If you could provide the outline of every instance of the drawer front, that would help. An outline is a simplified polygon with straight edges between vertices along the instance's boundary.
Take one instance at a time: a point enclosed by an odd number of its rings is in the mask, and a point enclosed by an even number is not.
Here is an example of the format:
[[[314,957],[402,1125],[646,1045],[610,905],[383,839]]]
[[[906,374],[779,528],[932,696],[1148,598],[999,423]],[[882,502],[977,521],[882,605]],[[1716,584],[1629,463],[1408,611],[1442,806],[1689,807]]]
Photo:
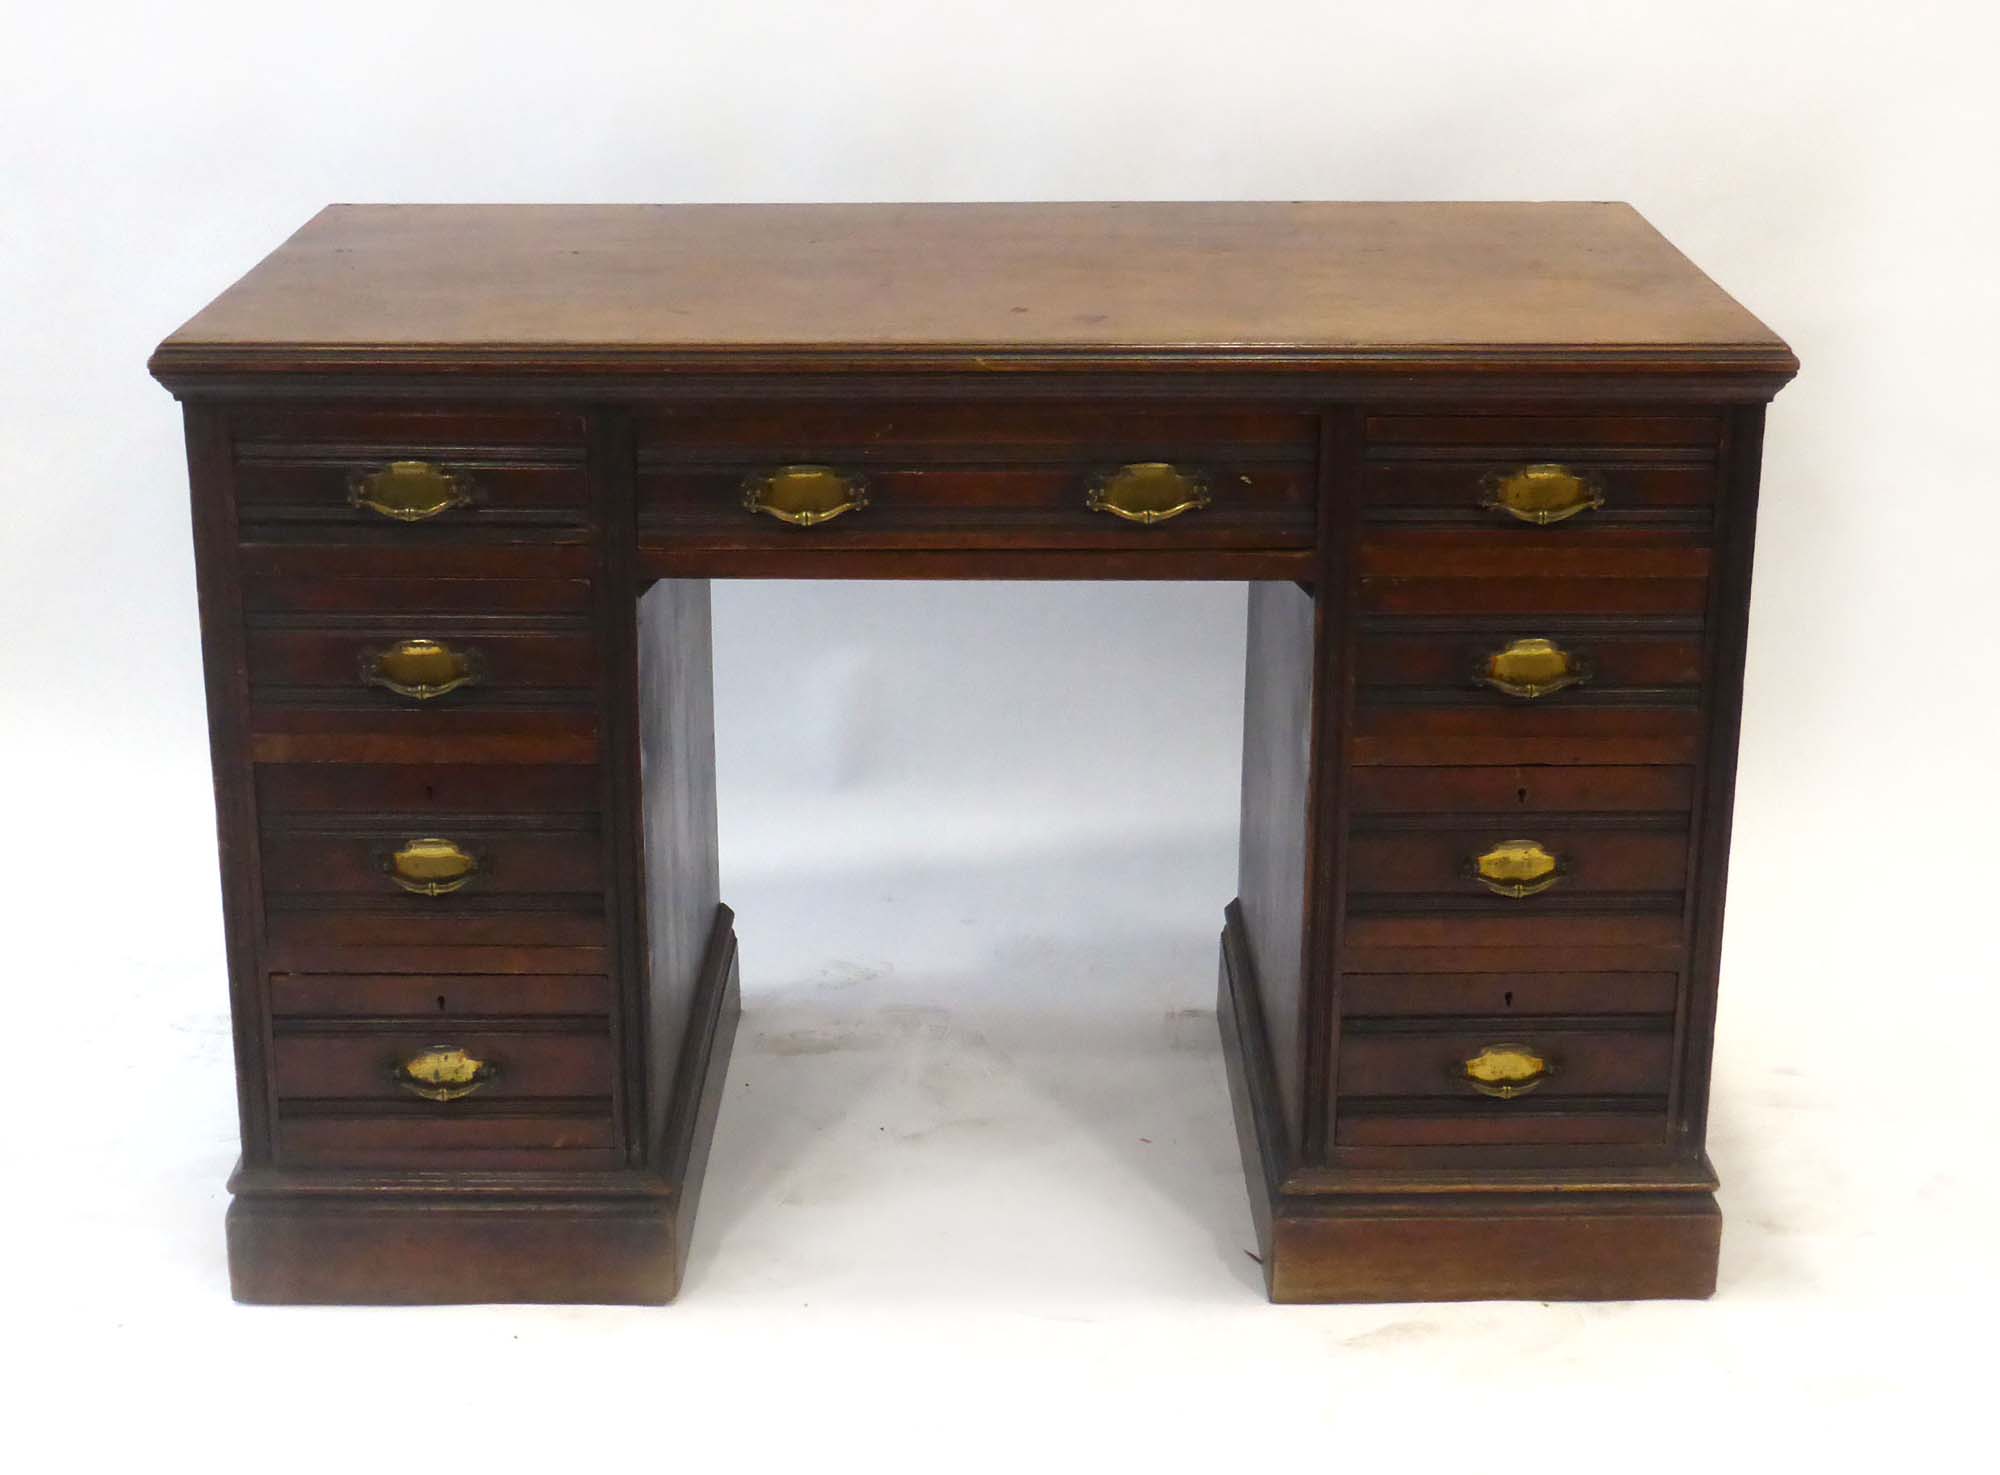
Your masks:
[[[1568,1098],[1665,1098],[1670,1084],[1673,1038],[1669,1019],[1656,1028],[1574,1029],[1527,1025],[1511,1019],[1438,1022],[1419,1031],[1350,1028],[1342,1036],[1338,1059],[1339,1089],[1345,1098],[1449,1099],[1501,1108]]]
[[[360,615],[344,621],[324,620],[260,625],[247,632],[247,656],[254,700],[275,701],[289,697],[386,705],[443,703],[474,706],[594,701],[598,673],[594,642],[587,629],[522,627],[491,619],[434,617],[417,623]]]
[[[243,524],[305,537],[384,537],[394,530],[420,537],[448,529],[455,535],[579,526],[587,521],[590,501],[583,415],[568,411],[435,409],[383,406],[248,409],[234,416],[234,464],[239,512]]]
[[[600,804],[599,770],[582,764],[509,764],[441,762],[404,764],[287,763],[257,765],[255,775],[258,809],[266,820],[292,815],[365,814],[449,816],[519,814],[549,815],[594,813]]]
[[[251,757],[260,764],[287,765],[321,764],[402,766],[417,765],[594,765],[599,758],[596,710],[488,710],[439,708],[430,703],[426,708],[365,710],[301,707],[253,707],[251,715]]]
[[[376,907],[312,905],[312,900],[278,895],[267,900],[265,961],[273,971],[306,973],[601,974],[611,969],[610,934],[603,911],[579,896],[558,910],[524,904],[520,898],[468,899],[448,913],[420,906],[421,898],[402,897]]]
[[[1364,699],[1395,699],[1505,706],[1562,699],[1561,705],[1592,704],[1662,693],[1691,698],[1702,678],[1702,645],[1695,627],[1635,632],[1530,616],[1513,621],[1485,622],[1456,629],[1416,627],[1401,621],[1379,622],[1363,630],[1356,641],[1355,674]],[[1537,650],[1548,652],[1538,666],[1532,656]]]
[[[1670,1015],[1676,1006],[1678,975],[1670,971],[1545,971],[1376,974],[1352,973],[1340,978],[1340,1007],[1343,1017],[1360,1018],[1462,1016],[1500,1018],[1577,1015]]]
[[[444,912],[478,899],[506,895],[554,895],[601,892],[603,885],[603,839],[594,829],[542,832],[437,823],[389,828],[363,823],[334,829],[303,829],[295,825],[264,834],[262,846],[266,895],[414,899],[417,904]]]
[[[876,409],[812,406],[776,408],[685,407],[644,416],[638,433],[641,534],[733,547],[797,547],[804,538],[851,548],[965,548],[1310,547],[1315,536],[1317,425],[1307,413],[1167,407],[1116,408],[912,405]],[[828,466],[859,489],[866,502],[816,525],[797,526],[745,507],[745,492],[757,479],[785,465]],[[1155,474],[1119,477],[1120,468],[1162,464],[1184,479],[1174,482]]]
[[[1356,767],[1350,778],[1350,803],[1356,816],[1461,814],[1530,816],[1552,813],[1688,813],[1692,805],[1694,770],[1691,766],[1502,764],[1483,766],[1413,767]]]
[[[615,1088],[615,1060],[609,1033],[548,1033],[488,1026],[441,1033],[439,1027],[321,1033],[293,1024],[275,1035],[272,1046],[273,1076],[279,1100],[368,1101],[404,1107],[414,1115],[433,1114],[463,1104],[532,1100],[609,1101]],[[440,1052],[460,1052],[480,1067],[480,1078],[466,1085],[425,1085],[420,1063]],[[467,1090],[460,1100],[426,1100],[416,1090]]]
[[[347,1168],[467,1168],[476,1166],[506,1170],[614,1167],[619,1163],[614,1119],[607,1113],[584,1110],[559,1113],[520,1110],[465,1112],[426,1118],[402,1113],[376,1114],[328,1111],[325,1107],[281,1103],[275,1127],[276,1156],[279,1162],[300,1167]]]
[[[1613,894],[1677,895],[1685,886],[1689,839],[1685,825],[1660,829],[1583,829],[1546,823],[1520,835],[1485,825],[1406,831],[1357,833],[1350,842],[1347,861],[1350,895],[1372,897],[1497,899],[1528,910],[1546,899]]]
[[[507,1016],[554,1016],[608,1020],[614,1001],[610,978],[598,974],[364,974],[282,973],[270,977],[270,1010],[276,1019],[405,1018],[422,1021],[426,1027]]]
[[[344,570],[335,576],[304,575],[291,571],[289,559],[250,559],[246,550],[244,605],[251,614],[368,614],[401,619],[430,614],[502,615],[586,615],[591,609],[591,585],[586,578],[539,578],[487,576],[471,571],[397,577],[375,577],[363,572],[376,565],[365,549],[350,549]],[[330,562],[322,557],[313,567],[327,571]]]

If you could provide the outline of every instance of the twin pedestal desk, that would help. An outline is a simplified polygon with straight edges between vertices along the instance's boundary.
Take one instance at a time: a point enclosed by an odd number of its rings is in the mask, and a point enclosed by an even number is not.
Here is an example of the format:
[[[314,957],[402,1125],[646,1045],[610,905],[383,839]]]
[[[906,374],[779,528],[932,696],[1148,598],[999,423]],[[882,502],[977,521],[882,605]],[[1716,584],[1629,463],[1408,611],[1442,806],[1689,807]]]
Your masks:
[[[1235,580],[1250,589],[1239,893],[1222,914],[1219,1024],[1270,1296],[1282,1301],[1703,1296],[1713,1290],[1721,1225],[1703,1147],[1764,407],[1797,368],[1789,349],[1621,204],[1082,204],[1066,206],[330,207],[160,347],[150,367],[185,405],[242,1135],[227,1236],[235,1295],[265,1302],[666,1301],[679,1286],[738,1010],[737,943],[717,886],[708,580],[775,577]]]

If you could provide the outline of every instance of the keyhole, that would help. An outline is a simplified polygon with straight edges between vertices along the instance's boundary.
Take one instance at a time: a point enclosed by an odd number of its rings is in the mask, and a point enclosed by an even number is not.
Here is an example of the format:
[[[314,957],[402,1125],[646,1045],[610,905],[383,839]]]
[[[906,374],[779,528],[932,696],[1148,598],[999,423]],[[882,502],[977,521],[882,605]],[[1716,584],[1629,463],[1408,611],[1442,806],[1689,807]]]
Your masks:
[[[1506,991],[1503,995],[1503,1003],[1505,1007],[1510,1008],[1512,1007],[1514,995],[1512,991]]]
[[[1528,789],[1520,786],[1517,790],[1517,803],[1524,805],[1528,802]]]
[[[425,784],[423,790],[426,800],[431,801],[435,801],[435,787],[431,784]]]
[[[441,1012],[446,1012],[446,999],[444,995],[438,995],[436,1001],[438,1010]]]

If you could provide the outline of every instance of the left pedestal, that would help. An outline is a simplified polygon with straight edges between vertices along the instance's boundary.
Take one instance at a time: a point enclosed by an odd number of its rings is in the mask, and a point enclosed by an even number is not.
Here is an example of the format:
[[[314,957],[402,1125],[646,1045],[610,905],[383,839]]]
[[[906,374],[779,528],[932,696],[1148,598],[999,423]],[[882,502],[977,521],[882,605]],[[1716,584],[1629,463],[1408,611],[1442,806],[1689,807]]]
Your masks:
[[[707,584],[673,580],[642,592],[636,571],[632,445],[627,416],[560,405],[368,399],[330,384],[324,398],[190,403],[186,412],[243,1146],[228,1223],[232,1283],[239,1299],[265,1302],[666,1301],[678,1287],[737,1010],[733,919],[717,898]]]

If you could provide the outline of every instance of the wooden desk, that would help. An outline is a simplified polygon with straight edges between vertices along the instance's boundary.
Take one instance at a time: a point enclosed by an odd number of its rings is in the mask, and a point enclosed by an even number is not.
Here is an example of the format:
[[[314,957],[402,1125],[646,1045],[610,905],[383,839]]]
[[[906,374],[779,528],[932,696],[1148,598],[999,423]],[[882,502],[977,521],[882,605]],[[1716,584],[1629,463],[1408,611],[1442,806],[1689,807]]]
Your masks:
[[[1720,1225],[1703,1145],[1764,406],[1797,368],[1786,347],[1621,204],[331,207],[159,348],[151,369],[185,403],[244,1149],[228,1221],[234,1293],[247,1301],[665,1301],[678,1286],[738,1008],[735,932],[717,891],[707,581],[717,577],[1224,579],[1250,582],[1240,886],[1224,917],[1219,1017],[1270,1295],[1279,1300],[1704,1296],[1713,1289]]]

